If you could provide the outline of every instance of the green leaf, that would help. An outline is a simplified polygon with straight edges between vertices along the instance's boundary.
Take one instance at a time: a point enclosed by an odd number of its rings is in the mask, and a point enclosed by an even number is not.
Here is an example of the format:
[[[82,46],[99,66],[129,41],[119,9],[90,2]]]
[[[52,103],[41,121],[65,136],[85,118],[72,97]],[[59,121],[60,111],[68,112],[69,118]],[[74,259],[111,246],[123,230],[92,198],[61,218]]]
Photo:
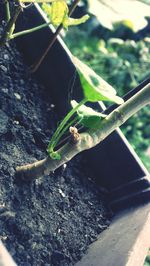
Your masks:
[[[58,26],[61,24],[63,24],[63,26],[66,30],[69,26],[78,25],[82,23],[86,22],[89,17],[89,15],[85,15],[82,17],[77,19],[71,18],[67,15],[69,15],[69,10],[67,4],[65,0],[53,0],[55,1],[51,1],[51,5],[45,3],[42,5],[43,9],[47,14],[52,24],[57,27]]]
[[[135,31],[134,25],[133,21],[132,21],[128,19],[123,19],[125,20],[121,20],[113,23],[113,27],[115,31],[116,30],[122,27],[123,26],[132,30],[133,31]]]
[[[42,4],[42,8],[46,14],[50,17],[51,15],[51,5],[44,3]]]
[[[96,111],[91,108],[86,106],[87,105],[82,105],[82,107],[81,105],[77,111],[77,114],[80,120],[80,123],[86,127],[89,128],[96,128],[96,125],[100,122],[102,118],[106,117],[107,116],[103,114]],[[74,100],[72,100],[71,103],[72,107],[74,108],[79,104]]]
[[[85,98],[88,101],[92,102],[103,101],[107,101],[114,102],[118,104],[122,104],[124,102],[123,99],[117,96],[116,95],[116,90],[99,76],[90,68],[85,64],[78,59],[76,57],[72,56],[72,60],[76,67],[78,71]]]
[[[62,22],[63,24],[64,19],[68,18],[68,14],[69,10],[67,4],[65,0],[56,0],[54,1],[53,1],[51,5],[44,3],[42,6],[44,10],[47,14],[49,16],[51,23],[55,26],[59,26]]]
[[[63,26],[64,28],[68,28],[68,26],[73,26],[78,25],[84,23],[89,19],[89,15],[85,15],[80,18],[76,19],[68,17],[66,17],[63,21]]]

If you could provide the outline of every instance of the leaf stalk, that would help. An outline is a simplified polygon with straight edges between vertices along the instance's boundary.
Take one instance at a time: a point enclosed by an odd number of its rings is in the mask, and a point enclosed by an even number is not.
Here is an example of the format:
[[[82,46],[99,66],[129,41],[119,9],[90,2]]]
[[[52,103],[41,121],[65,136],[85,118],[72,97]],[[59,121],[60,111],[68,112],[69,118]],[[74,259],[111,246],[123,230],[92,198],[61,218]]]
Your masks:
[[[61,137],[66,131],[69,128],[67,127],[72,125],[72,121],[71,123],[67,125],[67,124],[69,120],[76,112],[80,107],[81,106],[87,102],[86,98],[85,100],[84,98],[75,108],[71,109],[71,110],[65,117],[60,124],[52,137],[52,138],[48,146],[48,150],[49,154],[53,153],[54,151],[54,149]],[[64,126],[65,127],[65,131],[64,128]],[[66,125],[66,128],[65,126]]]

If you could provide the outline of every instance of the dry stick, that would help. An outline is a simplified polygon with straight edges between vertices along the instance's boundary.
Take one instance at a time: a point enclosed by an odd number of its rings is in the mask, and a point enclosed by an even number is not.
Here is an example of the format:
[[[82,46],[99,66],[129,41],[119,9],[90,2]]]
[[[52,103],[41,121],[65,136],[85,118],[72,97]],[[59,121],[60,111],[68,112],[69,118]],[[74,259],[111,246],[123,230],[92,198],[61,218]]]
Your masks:
[[[47,48],[44,52],[43,54],[37,62],[33,64],[30,68],[31,73],[32,73],[36,72],[39,67],[45,58],[47,54],[55,42],[57,38],[57,37],[62,29],[63,28],[63,24],[60,24],[56,30],[53,36],[53,37],[50,42]],[[69,12],[69,16],[71,16],[71,15],[74,11],[80,0],[75,0],[72,5]]]
[[[80,140],[75,144],[69,142],[62,147],[58,151],[61,156],[61,160],[53,160],[49,157],[37,162],[23,166],[17,167],[16,169],[18,177],[22,177],[23,179],[30,180],[41,177],[48,174],[52,171],[56,170],[60,166],[69,161],[76,155],[82,151],[89,149],[100,143],[102,141],[118,127],[120,126],[127,120],[142,108],[150,103],[150,83],[147,85],[128,100],[112,112],[98,124],[96,126],[96,130],[92,129],[80,134]]]

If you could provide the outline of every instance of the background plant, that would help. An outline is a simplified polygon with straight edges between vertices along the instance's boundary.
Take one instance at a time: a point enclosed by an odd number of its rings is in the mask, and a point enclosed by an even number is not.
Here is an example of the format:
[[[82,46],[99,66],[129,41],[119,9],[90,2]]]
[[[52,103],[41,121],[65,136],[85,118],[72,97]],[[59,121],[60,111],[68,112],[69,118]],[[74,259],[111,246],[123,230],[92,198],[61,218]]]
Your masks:
[[[120,95],[123,95],[135,87],[139,83],[150,76],[150,38],[146,37],[143,39],[135,42],[134,40],[123,40],[118,38],[108,38],[108,40],[104,40],[102,35],[101,39],[87,34],[85,27],[75,29],[71,32],[67,33],[66,40],[67,44],[74,54],[82,60],[88,64],[100,75],[107,81],[113,85],[117,90]],[[143,109],[126,123],[127,124],[121,127],[124,133],[149,170],[150,170],[150,160],[147,151],[150,146],[150,140],[149,136],[150,128],[150,109],[148,106]],[[115,31],[113,36],[115,37]]]

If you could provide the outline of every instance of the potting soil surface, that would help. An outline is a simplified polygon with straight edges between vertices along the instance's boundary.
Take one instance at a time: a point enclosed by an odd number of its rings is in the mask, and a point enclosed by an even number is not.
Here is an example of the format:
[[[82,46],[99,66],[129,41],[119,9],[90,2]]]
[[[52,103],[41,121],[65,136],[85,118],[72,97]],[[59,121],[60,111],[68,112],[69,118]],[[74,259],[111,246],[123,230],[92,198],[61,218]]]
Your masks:
[[[57,107],[52,105],[53,103],[45,88],[41,85],[37,84],[36,80],[31,77],[27,69],[24,65],[22,57],[16,49],[14,44],[9,43],[0,49],[0,238],[18,265],[23,266],[73,265],[81,258],[87,249],[88,245],[96,239],[99,233],[108,226],[110,215],[105,198],[107,198],[93,181],[92,171],[86,165],[84,154],[79,155],[66,165],[51,173],[47,176],[29,183],[16,182],[15,173],[15,167],[23,164],[32,162],[45,157],[48,142],[59,120],[56,111]]]

